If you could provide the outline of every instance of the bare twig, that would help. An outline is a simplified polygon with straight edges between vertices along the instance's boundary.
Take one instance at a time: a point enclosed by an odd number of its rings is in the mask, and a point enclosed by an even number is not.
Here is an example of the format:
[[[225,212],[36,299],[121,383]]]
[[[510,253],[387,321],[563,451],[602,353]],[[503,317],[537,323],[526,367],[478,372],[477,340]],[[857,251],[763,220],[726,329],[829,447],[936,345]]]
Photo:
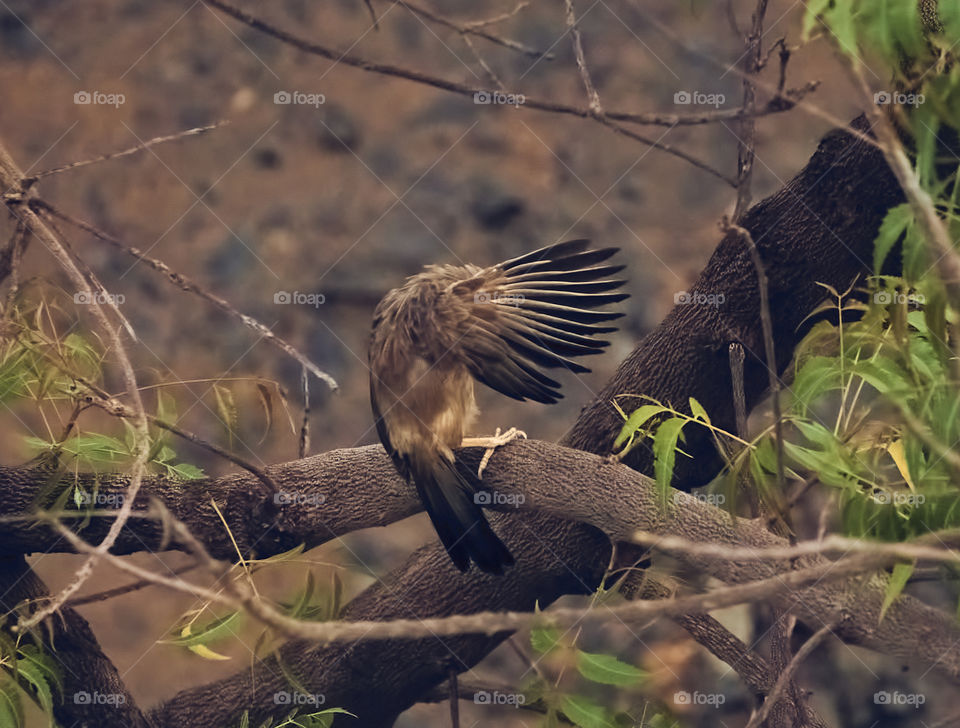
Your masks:
[[[532,57],[553,60],[555,56],[551,53],[541,51],[516,41],[502,37],[486,31],[483,28],[510,18],[529,5],[526,1],[518,4],[514,10],[491,19],[464,23],[458,23],[440,15],[419,5],[403,0],[398,0],[397,4],[407,9],[411,12],[439,25],[452,29],[458,33],[469,43],[469,36],[473,35],[518,52]]]
[[[782,417],[779,399],[780,381],[774,347],[773,326],[770,307],[768,279],[762,259],[750,232],[738,224],[725,221],[724,226],[728,232],[732,231],[740,237],[748,249],[757,275],[760,303],[760,313],[763,335],[764,353],[768,375],[774,422],[774,433],[777,451],[777,475],[778,493],[783,494],[785,490],[784,456],[782,430]]]
[[[761,708],[751,718],[745,728],[759,728],[767,718],[781,696],[788,688],[798,667],[821,642],[830,634],[835,626],[835,623],[828,623],[815,632],[802,646],[780,674],[773,689],[767,696]]]
[[[191,279],[173,270],[161,260],[148,256],[137,248],[129,245],[88,223],[60,210],[47,201],[40,199],[34,199],[30,201],[31,207],[43,210],[89,233],[99,240],[110,244],[127,254],[145,263],[154,270],[166,276],[169,281],[183,290],[199,296],[226,313],[239,319],[243,324],[257,333],[267,342],[275,346],[297,361],[319,379],[323,381],[335,392],[339,387],[335,380],[294,347],[278,336],[270,329],[255,319],[238,311],[226,300],[208,291]]]
[[[296,36],[247,13],[222,0],[203,0],[209,5],[245,24],[304,52],[332,60],[340,64],[362,69],[366,71],[408,80],[466,96],[473,97],[477,89],[471,86],[430,75],[419,71],[368,60],[349,53],[341,52]],[[603,118],[598,118],[591,110],[525,96],[523,107],[587,118],[595,119],[633,139],[654,148],[690,162],[692,157],[669,146],[617,126],[611,121],[627,121],[636,122],[642,115],[607,112]],[[701,160],[695,166],[732,185],[736,184],[728,177]],[[663,115],[655,115],[659,120]]]
[[[299,458],[304,458],[309,450],[310,444],[310,403],[309,380],[308,374],[305,368],[302,371],[301,382],[304,401],[302,421],[300,430],[298,450]]]
[[[69,600],[65,603],[66,607],[73,608],[107,600],[130,593],[155,585],[156,581],[145,579],[141,579],[122,586],[80,597],[76,597]],[[194,563],[172,570],[171,575],[178,576],[196,569],[198,565]]]
[[[603,117],[603,111],[598,93],[594,85],[587,67],[582,43],[582,39],[574,9],[572,0],[565,0],[565,17],[567,28],[571,35],[576,64],[587,94],[588,102],[588,108],[593,116]]]
[[[130,515],[136,495],[140,488],[149,453],[149,437],[147,421],[134,370],[119,333],[96,300],[87,279],[74,262],[72,257],[55,234],[27,203],[30,195],[30,185],[24,182],[24,176],[5,148],[0,144],[0,183],[5,190],[4,200],[10,210],[50,252],[80,292],[91,299],[90,311],[114,352],[119,364],[127,395],[133,403],[133,460],[130,470],[130,483],[123,503],[104,538],[77,571],[73,580],[44,607],[24,618],[12,629],[19,631],[28,631],[61,608],[64,603],[83,586],[92,573],[94,567],[115,543]]]
[[[213,124],[194,128],[169,135],[156,137],[130,148],[117,152],[105,154],[91,159],[74,162],[54,168],[36,173],[25,178],[25,182],[32,183],[42,178],[83,167],[132,155],[160,144],[202,134],[219,128],[229,123],[226,119]]]
[[[752,115],[756,107],[756,87],[754,77],[761,71],[762,53],[763,22],[767,6],[767,0],[758,0],[752,19],[751,31],[746,40],[746,49],[743,60],[743,74],[742,78],[743,96],[742,108],[748,113],[739,123],[738,150],[737,199],[733,218],[738,223],[749,207],[751,199],[751,188],[753,167],[755,156],[756,122]]]

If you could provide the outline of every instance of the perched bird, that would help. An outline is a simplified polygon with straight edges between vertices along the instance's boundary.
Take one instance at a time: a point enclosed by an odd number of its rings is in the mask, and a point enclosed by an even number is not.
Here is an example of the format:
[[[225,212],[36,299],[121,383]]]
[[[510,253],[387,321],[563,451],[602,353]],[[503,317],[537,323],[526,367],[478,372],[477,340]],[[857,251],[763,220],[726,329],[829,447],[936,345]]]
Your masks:
[[[622,316],[618,313],[592,309],[623,300],[628,294],[611,292],[626,281],[608,278],[625,267],[604,264],[618,249],[589,250],[586,239],[558,243],[487,268],[470,265],[431,265],[382,298],[375,311],[369,351],[371,403],[379,437],[401,475],[412,480],[440,538],[456,567],[465,572],[473,560],[484,572],[499,573],[514,560],[481,512],[480,477],[456,458],[454,451],[467,445],[494,448],[521,434],[515,429],[493,438],[464,438],[478,412],[474,397],[474,379],[511,398],[552,404],[562,397],[559,383],[542,373],[544,369],[562,367],[578,373],[590,370],[566,357],[596,354],[610,343],[596,336],[617,329],[600,324]]]

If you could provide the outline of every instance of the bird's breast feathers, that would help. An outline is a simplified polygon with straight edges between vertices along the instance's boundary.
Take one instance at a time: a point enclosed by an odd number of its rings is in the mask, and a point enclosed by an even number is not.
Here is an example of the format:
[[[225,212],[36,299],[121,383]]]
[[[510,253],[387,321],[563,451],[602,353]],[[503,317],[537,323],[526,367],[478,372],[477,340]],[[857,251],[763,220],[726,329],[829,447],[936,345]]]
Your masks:
[[[411,452],[417,447],[426,444],[448,451],[457,448],[477,415],[474,397],[474,380],[465,367],[452,361],[432,363],[416,355],[405,362],[406,366],[401,366],[386,372],[377,385],[378,400],[391,444],[399,452]]]

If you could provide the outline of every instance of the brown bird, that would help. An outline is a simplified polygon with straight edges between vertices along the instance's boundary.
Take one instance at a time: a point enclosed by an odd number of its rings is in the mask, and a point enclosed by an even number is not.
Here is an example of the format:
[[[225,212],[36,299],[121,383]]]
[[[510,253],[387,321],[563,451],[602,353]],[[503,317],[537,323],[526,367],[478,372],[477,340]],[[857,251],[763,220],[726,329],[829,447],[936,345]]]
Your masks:
[[[489,525],[479,503],[480,477],[454,456],[456,449],[467,446],[494,448],[521,434],[514,429],[492,438],[464,438],[478,412],[474,397],[474,379],[514,399],[553,403],[562,397],[559,383],[545,375],[542,369],[562,367],[578,373],[590,371],[566,357],[596,354],[610,343],[596,336],[617,329],[599,324],[621,317],[620,313],[590,310],[626,299],[627,294],[611,292],[626,281],[607,278],[625,266],[601,265],[617,251],[616,247],[588,251],[587,240],[574,240],[552,245],[490,267],[430,265],[384,297],[375,310],[369,353],[371,403],[379,437],[401,475],[412,480],[440,538],[455,565],[464,572],[473,560],[483,572],[500,573],[514,558]]]

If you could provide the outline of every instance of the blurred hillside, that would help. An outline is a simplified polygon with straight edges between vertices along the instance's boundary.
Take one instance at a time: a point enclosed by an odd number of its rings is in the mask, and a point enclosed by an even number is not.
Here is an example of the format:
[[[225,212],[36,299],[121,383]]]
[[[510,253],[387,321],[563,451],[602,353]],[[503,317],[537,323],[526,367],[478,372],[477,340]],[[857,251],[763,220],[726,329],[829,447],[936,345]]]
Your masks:
[[[211,132],[160,145],[130,157],[52,175],[37,184],[41,197],[169,264],[272,328],[329,372],[343,387],[339,396],[312,380],[311,452],[375,442],[367,395],[366,344],[373,307],[382,294],[428,263],[465,261],[486,265],[560,239],[582,237],[622,248],[631,297],[614,344],[585,377],[564,376],[566,399],[549,409],[482,392],[481,433],[512,424],[538,439],[558,439],[644,332],[657,324],[706,262],[719,236],[716,223],[734,204],[734,190],[707,173],[592,122],[528,109],[489,105],[398,79],[374,75],[297,51],[195,2],[8,0],[0,5],[0,139],[31,174],[199,126],[230,122]],[[260,377],[281,383],[296,421],[300,417],[300,367],[230,318],[110,247],[65,227],[72,245],[111,291],[125,296],[122,308],[140,339],[129,347],[144,386],[173,382],[183,426],[219,443],[228,444],[211,388],[215,379]],[[741,80],[723,67],[739,59],[743,44],[731,33],[722,3],[660,1],[642,4],[685,42],[721,65],[689,52],[646,22],[630,2],[577,3],[589,67],[606,109],[675,112],[705,109],[673,104],[678,90],[725,95],[724,108],[739,105]],[[380,28],[374,31],[362,1],[245,3],[244,7],[295,33],[358,55],[490,89],[493,84],[460,36],[389,2],[374,2]],[[195,682],[238,670],[251,659],[243,646],[230,645],[231,662],[211,663],[156,643],[191,601],[153,589],[82,609],[138,699],[147,706]],[[490,30],[556,56],[543,61],[479,39],[472,43],[510,91],[586,106],[560,4],[537,1]],[[830,122],[796,110],[759,121],[755,199],[776,190],[803,165]],[[383,533],[357,534],[310,555],[317,561],[365,565],[343,575],[351,594],[397,563],[432,534],[423,516]],[[256,463],[295,458],[298,438],[279,411],[269,434],[251,382],[223,382],[234,390],[240,417],[236,451]],[[798,50],[789,63],[788,87],[823,80],[812,101],[840,120],[857,115],[855,97],[822,43]],[[698,127],[647,127],[642,132],[735,176],[737,127],[729,123]],[[48,432],[29,406],[2,416],[4,463],[21,462],[30,455],[21,436]],[[429,7],[461,23],[512,11],[514,2],[449,0]],[[800,3],[771,1],[765,45],[781,37],[798,43]],[[61,305],[70,310],[72,290],[44,250],[33,243],[22,271],[64,289]],[[40,557],[39,571],[55,589],[72,574],[73,558]],[[322,306],[276,305],[279,291],[324,295]],[[214,473],[228,469],[203,451],[178,445],[178,453]],[[323,94],[323,104],[274,104],[276,93]],[[268,574],[267,588],[291,592],[303,574]],[[116,105],[74,103],[77,92],[123,95]],[[441,706],[414,709],[410,725],[444,714]],[[126,581],[103,568],[89,591]],[[740,24],[746,26],[753,3],[735,2]],[[763,78],[776,84],[776,57]],[[92,323],[80,310],[81,330]],[[242,633],[252,647],[255,629]],[[112,425],[92,417],[90,427]]]

